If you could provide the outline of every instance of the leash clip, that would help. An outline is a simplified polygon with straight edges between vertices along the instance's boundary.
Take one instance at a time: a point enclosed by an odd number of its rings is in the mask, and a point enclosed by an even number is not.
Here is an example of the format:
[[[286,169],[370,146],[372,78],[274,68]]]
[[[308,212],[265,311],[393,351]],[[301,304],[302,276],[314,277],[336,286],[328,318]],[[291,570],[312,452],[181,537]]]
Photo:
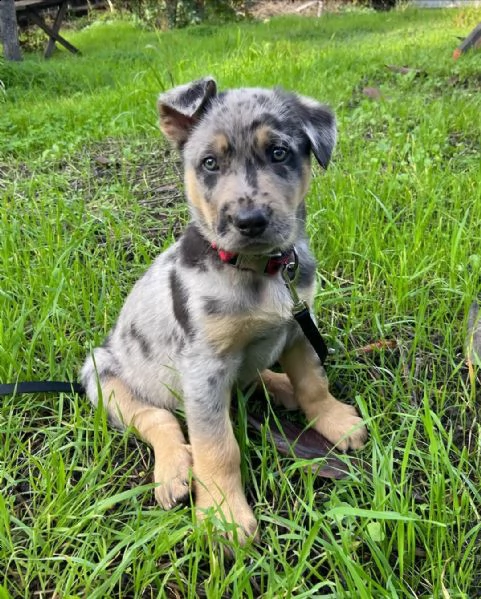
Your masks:
[[[292,252],[294,259],[283,267],[282,272],[282,277],[288,289],[293,300],[293,304],[292,311],[295,316],[303,311],[303,310],[308,309],[307,303],[299,297],[295,284],[298,278],[299,258],[295,247],[294,245]]]

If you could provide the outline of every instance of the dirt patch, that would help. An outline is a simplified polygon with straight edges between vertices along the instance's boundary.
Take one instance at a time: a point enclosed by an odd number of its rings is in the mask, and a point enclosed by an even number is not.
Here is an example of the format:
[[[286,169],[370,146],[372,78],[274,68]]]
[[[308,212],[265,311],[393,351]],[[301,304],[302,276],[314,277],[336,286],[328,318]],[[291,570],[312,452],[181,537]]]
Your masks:
[[[187,219],[187,208],[184,196],[182,171],[180,159],[169,147],[156,140],[138,140],[126,142],[118,139],[108,139],[91,146],[68,160],[61,167],[69,182],[71,188],[81,193],[93,212],[101,211],[103,206],[111,201],[118,205],[117,209],[122,211],[122,218],[132,220],[137,212],[141,233],[150,239],[161,240],[173,233],[177,238]],[[120,188],[120,196],[114,192]],[[128,196],[133,200],[129,203]]]
[[[290,14],[313,17],[319,17],[326,8],[335,3],[331,2],[302,0],[272,0],[263,2],[256,2],[249,12],[256,19],[266,19],[275,16]]]
[[[314,18],[319,17],[326,12],[338,12],[347,6],[351,6],[354,4],[348,0],[265,0],[267,1],[254,2],[253,6],[249,7],[249,15],[258,20],[265,20],[275,16],[288,15],[296,15]]]

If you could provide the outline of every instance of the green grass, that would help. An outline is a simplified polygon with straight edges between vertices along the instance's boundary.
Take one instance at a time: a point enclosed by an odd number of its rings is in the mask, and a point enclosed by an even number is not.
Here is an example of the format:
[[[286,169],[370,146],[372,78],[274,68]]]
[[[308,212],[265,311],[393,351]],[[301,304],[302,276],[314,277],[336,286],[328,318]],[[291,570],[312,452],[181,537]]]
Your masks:
[[[237,434],[244,451],[242,465],[248,497],[261,523],[261,544],[236,550],[231,560],[219,548],[223,541],[212,522],[196,523],[191,507],[164,512],[155,506],[151,481],[152,455],[133,436],[112,431],[82,396],[9,396],[0,402],[0,597],[231,597],[472,598],[481,596],[481,460],[479,388],[469,380],[462,350],[468,306],[480,291],[481,235],[481,144],[479,52],[451,61],[457,35],[466,34],[479,20],[479,11],[402,11],[386,14],[327,15],[318,20],[291,18],[222,27],[206,26],[168,33],[147,32],[127,22],[99,23],[69,36],[84,54],[79,58],[60,51],[48,62],[30,54],[22,64],[0,64],[0,381],[74,378],[88,349],[102,339],[112,324],[129,289],[157,253],[170,244],[187,219],[178,167],[157,132],[155,101],[160,90],[211,73],[222,87],[241,85],[281,85],[326,101],[338,112],[340,142],[327,174],[316,171],[309,197],[309,230],[319,263],[320,290],[315,303],[325,335],[338,350],[328,365],[329,377],[343,398],[355,401],[368,423],[371,438],[346,480],[317,480],[305,461],[280,457],[265,434],[246,436],[244,401],[240,400]],[[355,349],[380,338],[397,340],[397,349],[361,354]],[[386,64],[415,66],[426,74],[399,75],[386,69]],[[361,92],[367,86],[381,89],[382,99],[375,102]]]

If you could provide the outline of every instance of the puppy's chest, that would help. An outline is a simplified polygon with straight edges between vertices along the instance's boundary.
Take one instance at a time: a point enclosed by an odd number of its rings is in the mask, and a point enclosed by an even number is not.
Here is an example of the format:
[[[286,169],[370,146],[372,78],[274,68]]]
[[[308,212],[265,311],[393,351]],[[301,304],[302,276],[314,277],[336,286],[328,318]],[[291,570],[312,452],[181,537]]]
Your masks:
[[[231,293],[224,292],[215,297],[210,297],[204,304],[199,323],[206,338],[216,351],[222,354],[244,350],[249,346],[262,345],[270,341],[274,344],[277,337],[283,334],[287,324],[292,318],[292,301],[288,291],[282,282],[267,282],[253,293],[252,289],[231,289]]]

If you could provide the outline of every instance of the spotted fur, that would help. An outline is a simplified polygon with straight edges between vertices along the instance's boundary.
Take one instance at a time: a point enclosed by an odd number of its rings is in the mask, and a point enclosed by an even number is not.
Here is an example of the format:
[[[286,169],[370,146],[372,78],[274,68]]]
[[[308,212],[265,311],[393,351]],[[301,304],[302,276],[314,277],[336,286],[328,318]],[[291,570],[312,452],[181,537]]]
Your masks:
[[[236,89],[218,93],[214,79],[206,78],[163,93],[159,100],[160,127],[183,155],[186,191],[192,218],[183,236],[156,260],[132,290],[108,339],[87,358],[80,377],[92,402],[97,405],[99,387],[111,421],[118,426],[132,425],[155,452],[156,498],[165,509],[186,498],[190,467],[194,472],[196,505],[200,514],[214,506],[227,521],[237,523],[241,539],[255,534],[257,523],[241,487],[240,457],[228,411],[233,384],[247,385],[262,376],[265,384],[287,407],[301,406],[314,427],[342,449],[362,447],[366,432],[354,409],[335,400],[329,392],[323,369],[292,317],[292,299],[279,273],[272,275],[238,268],[222,261],[212,245],[232,253],[266,255],[296,246],[299,257],[298,294],[312,306],[315,266],[305,232],[305,195],[309,185],[311,153],[326,169],[336,140],[335,119],[328,108],[310,99],[278,89]],[[183,401],[189,436],[189,445],[172,413]],[[266,370],[279,359],[288,377]]]

